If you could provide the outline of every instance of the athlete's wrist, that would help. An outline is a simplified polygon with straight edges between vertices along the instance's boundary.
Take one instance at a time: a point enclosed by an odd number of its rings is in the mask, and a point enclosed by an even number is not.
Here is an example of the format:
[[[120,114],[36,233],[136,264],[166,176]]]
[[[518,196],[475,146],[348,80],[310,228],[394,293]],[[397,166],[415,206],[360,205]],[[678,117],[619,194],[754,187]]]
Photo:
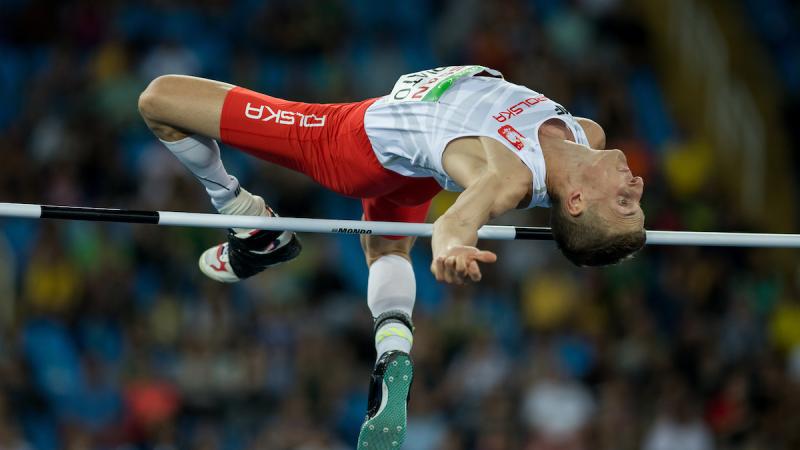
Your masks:
[[[477,241],[477,228],[468,225],[453,218],[446,213],[434,222],[432,238],[432,252],[434,259],[441,256],[448,254],[452,249],[467,246],[473,247]]]

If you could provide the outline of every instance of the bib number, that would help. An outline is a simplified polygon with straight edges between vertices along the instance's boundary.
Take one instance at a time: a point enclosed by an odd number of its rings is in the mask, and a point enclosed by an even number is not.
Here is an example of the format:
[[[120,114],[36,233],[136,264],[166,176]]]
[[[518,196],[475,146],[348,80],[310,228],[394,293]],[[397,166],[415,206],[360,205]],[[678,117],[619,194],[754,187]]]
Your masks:
[[[395,103],[419,101],[434,102],[438,101],[442,94],[453,85],[456,80],[472,76],[485,71],[491,77],[503,78],[500,72],[480,66],[470,65],[472,66],[457,66],[443,67],[402,75],[397,81],[388,97],[388,103]]]

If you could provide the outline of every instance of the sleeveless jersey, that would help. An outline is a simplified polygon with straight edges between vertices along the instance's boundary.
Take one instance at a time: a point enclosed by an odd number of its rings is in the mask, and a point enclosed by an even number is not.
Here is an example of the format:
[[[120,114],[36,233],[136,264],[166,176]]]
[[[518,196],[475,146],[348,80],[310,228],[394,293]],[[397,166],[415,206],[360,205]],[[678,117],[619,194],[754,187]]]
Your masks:
[[[572,133],[577,144],[589,145],[584,131],[565,108],[541,94],[527,88],[505,81],[499,72],[480,66],[456,66],[440,68],[404,75],[398,80],[390,94],[379,99],[367,109],[364,120],[365,129],[377,158],[386,169],[408,177],[433,177],[445,190],[462,191],[463,187],[458,185],[445,172],[442,165],[442,155],[448,143],[460,137],[481,136],[493,138],[519,157],[533,174],[532,202],[526,207],[550,206],[545,184],[546,168],[537,129],[546,121],[555,118],[562,120]]]

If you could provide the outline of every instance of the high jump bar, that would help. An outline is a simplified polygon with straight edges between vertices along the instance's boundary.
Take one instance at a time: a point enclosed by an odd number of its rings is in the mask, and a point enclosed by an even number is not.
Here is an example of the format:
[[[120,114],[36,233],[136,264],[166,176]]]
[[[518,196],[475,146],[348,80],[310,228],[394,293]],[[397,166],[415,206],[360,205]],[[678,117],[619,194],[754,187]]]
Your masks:
[[[303,218],[240,216],[216,214],[161,211],[143,211],[118,209],[44,205],[0,202],[0,217],[39,219],[53,219],[131,223],[195,227],[222,228],[248,228],[270,230],[288,230],[297,232],[431,237],[433,229],[433,224]],[[800,248],[800,234],[775,234],[753,233],[663,231],[646,230],[646,245],[759,247],[782,248]],[[478,229],[478,237],[482,239],[503,240],[554,240],[549,227],[529,227],[486,225]]]

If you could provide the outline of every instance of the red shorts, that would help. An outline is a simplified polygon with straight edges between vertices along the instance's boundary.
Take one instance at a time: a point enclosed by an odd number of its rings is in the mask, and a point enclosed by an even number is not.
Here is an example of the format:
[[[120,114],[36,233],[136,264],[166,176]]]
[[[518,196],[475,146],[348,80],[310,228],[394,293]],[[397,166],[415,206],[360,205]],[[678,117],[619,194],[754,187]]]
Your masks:
[[[282,100],[236,86],[228,93],[224,102],[220,124],[220,135],[224,143],[241,149],[257,157],[305,174],[326,188],[343,195],[362,199],[365,220],[409,222],[424,222],[431,200],[442,189],[433,178],[406,177],[384,168],[377,159],[364,129],[364,116],[367,109],[377,98],[354,103],[334,104],[312,104]]]

